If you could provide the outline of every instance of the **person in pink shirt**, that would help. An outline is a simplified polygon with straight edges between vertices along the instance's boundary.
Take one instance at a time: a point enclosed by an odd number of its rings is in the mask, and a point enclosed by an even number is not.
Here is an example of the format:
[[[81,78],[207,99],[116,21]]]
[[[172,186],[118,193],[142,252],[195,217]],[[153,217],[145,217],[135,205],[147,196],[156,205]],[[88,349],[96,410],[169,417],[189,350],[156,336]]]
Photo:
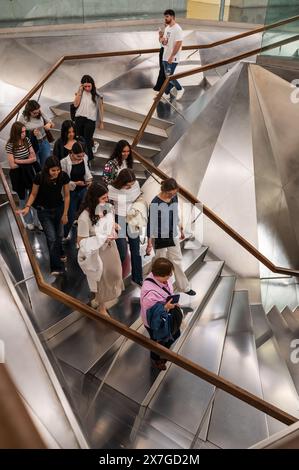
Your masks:
[[[175,308],[177,304],[172,303],[172,301],[167,301],[169,294],[173,294],[173,286],[170,279],[174,271],[174,267],[171,261],[162,257],[156,259],[153,263],[151,272],[144,281],[141,290],[141,295],[140,299],[141,307],[141,316],[143,323],[151,338],[154,339],[152,330],[149,327],[147,319],[147,311],[158,302],[165,303],[164,308],[167,312]],[[160,370],[166,370],[166,360],[161,358],[159,355],[151,351],[151,357],[153,366]],[[165,341],[160,341],[160,344],[165,347],[169,348],[180,335],[179,329],[172,339]]]

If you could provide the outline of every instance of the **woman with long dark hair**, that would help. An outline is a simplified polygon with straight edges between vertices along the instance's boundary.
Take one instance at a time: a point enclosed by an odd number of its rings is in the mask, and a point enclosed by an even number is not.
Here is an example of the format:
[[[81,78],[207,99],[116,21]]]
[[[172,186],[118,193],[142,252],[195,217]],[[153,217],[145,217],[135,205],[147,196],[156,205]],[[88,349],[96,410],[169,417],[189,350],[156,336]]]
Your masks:
[[[78,91],[75,96],[74,103],[73,103],[76,109],[75,116],[75,122],[77,134],[82,137],[83,137],[86,143],[87,152],[89,161],[94,158],[92,149],[93,145],[93,136],[98,118],[99,114],[99,105],[98,98],[99,96],[96,90],[94,79],[88,75],[84,75],[81,80],[81,84]]]
[[[132,169],[122,169],[111,185],[108,185],[109,199],[113,202],[115,207],[116,221],[121,228],[116,242],[122,264],[125,260],[127,255],[127,236],[131,254],[132,282],[141,287],[143,281],[142,266],[142,262],[140,254],[140,240],[139,233],[133,233],[127,223],[126,218],[129,210],[134,202],[137,200],[141,193],[139,184]]]
[[[61,134],[59,138],[55,141],[53,149],[53,155],[60,160],[68,156],[71,150],[74,143],[78,141],[73,121],[69,120],[64,120],[61,126]]]
[[[82,241],[96,237],[98,228],[101,233],[97,235],[102,239],[103,243],[98,250],[102,263],[102,272],[100,280],[97,283],[94,291],[96,295],[92,302],[92,306],[95,308],[99,307],[99,312],[103,314],[107,314],[105,303],[117,299],[120,295],[123,289],[122,272],[122,268],[115,241],[116,236],[114,214],[112,205],[108,203],[108,190],[105,185],[97,183],[92,183],[89,187],[83,203],[80,210],[80,215],[78,219],[78,241],[79,249]],[[97,226],[102,223],[99,227]]]
[[[68,237],[77,213],[80,207],[88,188],[92,181],[92,176],[88,166],[88,160],[87,156],[83,150],[82,146],[79,142],[75,142],[67,157],[61,160],[61,167],[68,175],[70,179],[70,204],[68,214],[68,222],[64,227],[64,236],[66,240]]]
[[[133,159],[131,147],[129,143],[125,140],[120,140],[116,145],[112,154],[110,158],[105,165],[103,172],[103,178],[107,185],[108,184],[112,183],[116,178],[120,171],[127,168],[132,169],[133,167]]]
[[[31,191],[35,175],[40,171],[40,167],[36,160],[36,155],[29,139],[26,135],[26,128],[22,122],[16,121],[12,126],[10,132],[10,136],[6,145],[7,158],[10,168],[10,177],[13,189],[18,195],[20,202],[20,207],[24,208],[27,198]],[[34,230],[34,225],[39,226],[35,211],[30,209],[24,218],[26,228],[30,230]]]
[[[29,134],[30,139],[42,168],[46,160],[51,154],[51,149],[48,138],[47,133],[50,129],[54,127],[53,123],[41,110],[40,104],[34,100],[29,100],[26,104],[22,115],[19,120],[24,124]]]
[[[26,217],[32,205],[36,208],[38,217],[43,228],[46,237],[50,258],[50,265],[51,275],[57,275],[65,273],[64,263],[61,259],[62,253],[62,247],[63,225],[67,224],[68,219],[67,217],[70,199],[69,188],[69,176],[61,170],[60,163],[56,157],[49,157],[46,161],[41,173],[37,174],[34,180],[31,193],[24,209],[20,213]]]

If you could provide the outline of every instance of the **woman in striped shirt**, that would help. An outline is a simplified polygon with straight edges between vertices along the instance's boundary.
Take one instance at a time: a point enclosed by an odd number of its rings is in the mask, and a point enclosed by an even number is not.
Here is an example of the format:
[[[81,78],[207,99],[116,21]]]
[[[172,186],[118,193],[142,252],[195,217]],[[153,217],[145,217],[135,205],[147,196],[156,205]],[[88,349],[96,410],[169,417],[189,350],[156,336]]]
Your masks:
[[[20,201],[20,207],[23,208],[32,188],[33,181],[37,172],[41,170],[36,160],[36,155],[30,141],[26,136],[26,129],[23,123],[17,121],[11,126],[10,136],[6,146],[7,157],[10,168],[10,177],[13,190],[18,194]],[[39,226],[36,214],[31,210],[24,218],[26,227],[31,230],[34,230],[34,225]]]

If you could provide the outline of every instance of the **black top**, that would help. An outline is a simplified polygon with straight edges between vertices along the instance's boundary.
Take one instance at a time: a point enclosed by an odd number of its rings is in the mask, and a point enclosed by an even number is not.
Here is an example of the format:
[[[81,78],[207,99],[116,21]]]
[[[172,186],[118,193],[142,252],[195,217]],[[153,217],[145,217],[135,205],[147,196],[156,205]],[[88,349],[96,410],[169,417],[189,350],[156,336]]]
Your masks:
[[[80,162],[82,163],[76,164],[72,164],[72,169],[70,175],[71,182],[72,181],[76,182],[79,181],[84,181],[85,173],[85,168],[84,161]]]
[[[154,238],[176,238],[178,235],[178,231],[177,229],[179,221],[178,206],[178,198],[176,194],[169,203],[163,201],[157,196],[153,199],[150,205],[149,212],[147,228],[147,236]]]
[[[40,206],[49,209],[56,208],[60,206],[63,202],[62,191],[63,186],[69,183],[70,179],[66,173],[62,171],[58,178],[55,180],[50,180],[50,182],[41,184],[41,173],[37,174],[34,179],[33,183],[39,186],[38,194],[34,203],[34,207]]]
[[[61,138],[59,138],[55,141],[53,149],[53,155],[60,160],[61,160],[66,157],[67,157],[70,152],[70,150],[69,150],[64,146],[62,141]]]

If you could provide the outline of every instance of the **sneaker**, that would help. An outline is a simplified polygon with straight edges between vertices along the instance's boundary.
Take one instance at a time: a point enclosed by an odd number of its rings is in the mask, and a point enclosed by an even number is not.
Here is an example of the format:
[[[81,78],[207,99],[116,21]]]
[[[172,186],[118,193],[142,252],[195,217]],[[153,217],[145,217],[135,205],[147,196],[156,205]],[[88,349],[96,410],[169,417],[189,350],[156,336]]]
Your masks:
[[[143,281],[136,281],[132,279],[131,282],[132,285],[136,286],[141,288],[143,284]]]
[[[174,96],[175,98],[177,95],[178,91],[175,87],[172,87],[171,91],[170,89],[170,95]]]
[[[28,230],[33,231],[35,228],[34,224],[30,223],[27,224],[27,222],[25,226]]]
[[[61,254],[60,259],[62,262],[66,262],[67,260],[67,256],[66,255],[62,255]]]
[[[151,362],[153,367],[161,371],[164,370],[168,369],[167,368],[165,363],[164,360],[153,360],[152,358]]]
[[[40,231],[43,231],[43,228],[40,222],[38,222],[34,224],[35,228],[36,229]]]
[[[93,153],[96,153],[98,149],[99,145],[99,142],[95,141],[93,146],[92,149]]]
[[[99,304],[96,300],[97,299],[92,299],[90,302],[91,307],[94,309],[98,308]]]
[[[170,94],[163,93],[162,98],[167,101],[169,101],[170,97]]]
[[[51,274],[51,276],[57,276],[65,274],[65,271],[53,271],[49,274]]]
[[[181,90],[177,90],[176,101],[177,99],[177,101],[181,99],[185,91],[185,90],[183,87]]]
[[[66,243],[70,241],[71,239],[71,233],[70,233],[66,236],[68,237],[63,237],[62,239],[62,243]]]
[[[190,296],[195,296],[196,294],[197,293],[193,290],[191,289],[188,291],[184,293]]]

